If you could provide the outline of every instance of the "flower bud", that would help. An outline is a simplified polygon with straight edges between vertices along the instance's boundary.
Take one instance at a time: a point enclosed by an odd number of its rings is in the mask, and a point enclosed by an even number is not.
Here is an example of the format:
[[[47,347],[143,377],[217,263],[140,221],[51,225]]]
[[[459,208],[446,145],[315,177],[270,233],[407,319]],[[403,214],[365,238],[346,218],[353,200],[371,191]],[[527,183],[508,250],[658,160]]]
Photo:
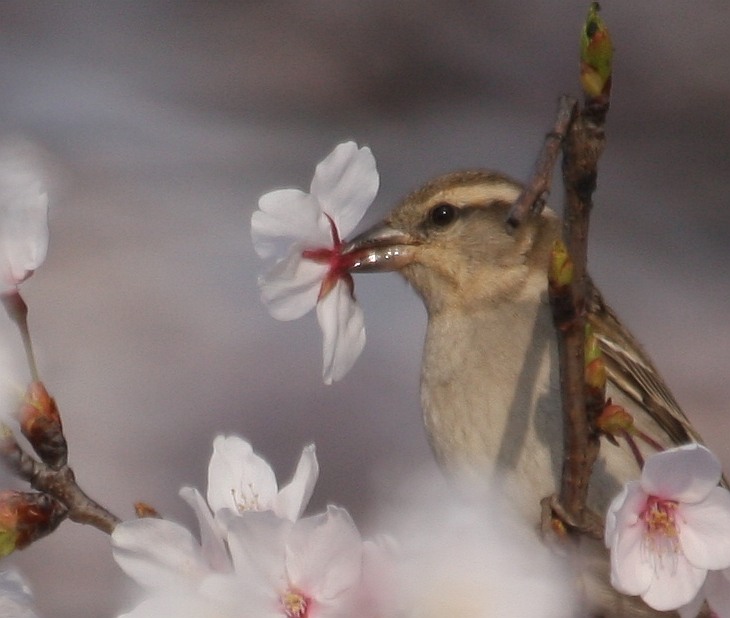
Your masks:
[[[581,36],[581,64],[580,79],[582,88],[588,98],[608,97],[610,92],[613,48],[610,35],[606,26],[599,14],[600,7],[597,2],[593,2],[590,7],[588,15]]]
[[[622,436],[634,433],[634,420],[632,415],[623,407],[614,403],[609,399],[603,409],[596,422],[598,429],[610,437]]]
[[[53,531],[67,515],[67,508],[48,494],[32,492],[2,491],[0,495],[0,557],[4,557],[17,549],[22,549]]]
[[[63,431],[59,412],[54,399],[50,396],[42,382],[37,381],[31,383],[27,390],[18,415],[21,431],[28,440],[42,461],[54,469],[59,469],[67,463],[67,446]]]
[[[562,240],[556,240],[553,245],[550,258],[550,262],[548,274],[549,285],[553,288],[561,288],[569,285],[573,282],[574,265],[565,245]]]

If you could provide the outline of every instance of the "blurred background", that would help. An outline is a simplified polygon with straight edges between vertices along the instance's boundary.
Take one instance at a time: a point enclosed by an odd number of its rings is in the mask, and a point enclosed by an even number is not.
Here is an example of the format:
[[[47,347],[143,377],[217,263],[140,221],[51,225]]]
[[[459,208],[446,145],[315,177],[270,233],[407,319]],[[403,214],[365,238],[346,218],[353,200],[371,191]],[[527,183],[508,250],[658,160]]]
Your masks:
[[[315,441],[322,471],[312,508],[331,502],[347,507],[366,534],[385,482],[433,465],[420,420],[417,382],[426,315],[418,299],[396,275],[360,275],[356,282],[367,323],[368,345],[351,374],[330,388],[321,383],[321,339],[314,315],[292,323],[276,323],[259,302],[256,281],[261,266],[252,248],[248,225],[260,193],[289,185],[307,189],[315,166],[337,143],[351,138],[372,148],[381,173],[381,190],[362,227],[380,219],[401,196],[435,174],[465,167],[493,167],[527,179],[561,93],[578,93],[577,36],[589,2],[415,0],[358,2],[341,0],[54,2],[6,0],[0,4],[0,134],[25,136],[41,146],[53,171],[50,250],[45,265],[24,286],[42,376],[61,407],[72,464],[84,489],[123,518],[132,517],[132,502],[146,500],[166,516],[192,526],[193,518],[176,493],[183,484],[204,489],[212,440],[219,433],[242,435],[288,479],[304,445]],[[730,341],[730,180],[730,6],[723,1],[621,0],[603,6],[616,46],[613,97],[592,230],[590,268],[607,297],[648,348],[680,401],[714,450],[730,465],[730,387],[728,380]],[[112,616],[129,606],[133,588],[113,563],[107,538],[96,530],[67,522],[53,535],[6,561],[20,567],[34,588],[39,613],[44,617]],[[15,346],[12,330],[3,339]]]

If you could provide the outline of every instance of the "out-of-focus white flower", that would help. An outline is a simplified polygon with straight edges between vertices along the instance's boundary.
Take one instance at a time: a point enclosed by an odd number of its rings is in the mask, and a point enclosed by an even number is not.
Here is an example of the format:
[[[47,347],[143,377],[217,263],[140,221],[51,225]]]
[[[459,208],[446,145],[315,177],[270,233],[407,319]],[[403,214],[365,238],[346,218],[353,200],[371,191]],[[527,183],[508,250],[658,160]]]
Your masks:
[[[696,597],[705,580],[708,570],[726,569],[730,564],[730,492],[718,486],[721,476],[721,466],[716,457],[702,445],[690,444],[655,454],[646,461],[640,480],[630,482],[612,502],[607,513],[605,540],[611,551],[611,577],[613,586],[623,594],[638,595],[649,605],[658,610],[671,610],[687,605]]]
[[[700,612],[706,600],[715,618],[730,618],[730,569],[726,569],[715,571],[709,571],[704,584],[693,601],[677,610],[681,618],[695,618]]]
[[[209,506],[214,513],[226,508],[236,512],[272,510],[277,516],[293,521],[300,517],[312,494],[318,475],[319,469],[314,444],[304,448],[291,482],[280,490],[273,470],[265,460],[255,453],[249,443],[236,436],[219,436],[214,440],[213,453],[209,465],[207,498]]]
[[[113,556],[122,569],[148,591],[148,596],[124,617],[131,618],[150,618],[160,616],[237,618],[242,615],[277,618],[327,618],[337,616],[368,618],[374,616],[371,603],[362,603],[368,596],[366,585],[376,577],[362,577],[364,565],[375,564],[376,552],[362,540],[348,513],[341,508],[329,507],[325,513],[303,519],[299,518],[310,497],[319,470],[313,445],[304,449],[292,482],[279,491],[271,467],[243,439],[219,436],[215,441],[209,469],[208,505],[193,488],[182,488],[181,495],[195,510],[200,526],[200,542],[187,530],[178,524],[160,519],[142,519],[120,523],[112,534]]]
[[[37,618],[37,614],[33,610],[33,599],[30,589],[20,574],[14,570],[7,570],[5,571],[0,571],[0,617],[5,618]]]
[[[248,615],[290,618],[327,618],[342,617],[363,618],[374,616],[373,607],[362,603],[363,540],[346,510],[330,506],[325,513],[301,519],[294,522],[275,517],[271,512],[249,512],[239,517],[229,516],[230,520],[227,524],[228,540],[235,571],[232,576],[218,576],[210,579],[205,592],[218,599],[231,599],[231,615]]]
[[[379,180],[374,158],[368,147],[359,148],[353,141],[338,145],[317,167],[308,193],[295,189],[279,190],[264,194],[259,201],[259,209],[252,215],[251,228],[254,247],[261,258],[277,260],[272,269],[260,279],[262,298],[272,316],[281,320],[298,319],[316,306],[318,320],[323,333],[323,378],[326,385],[339,380],[348,372],[360,354],[365,344],[365,332],[362,311],[354,300],[352,276],[348,273],[349,261],[341,255],[342,239],[354,230],[377,193]]]
[[[561,559],[540,541],[534,528],[512,511],[504,496],[495,491],[487,492],[465,479],[459,490],[439,478],[428,477],[421,479],[411,479],[408,486],[398,492],[399,505],[386,515],[381,527],[393,535],[397,544],[395,564],[380,585],[392,615],[404,618],[441,618],[445,616],[464,618],[491,618],[503,616],[529,616],[535,618],[561,618],[574,615],[575,603],[574,579]]]
[[[48,199],[38,158],[32,145],[24,141],[15,140],[0,142],[0,295],[13,293],[19,284],[31,275],[45,259],[48,243]]]

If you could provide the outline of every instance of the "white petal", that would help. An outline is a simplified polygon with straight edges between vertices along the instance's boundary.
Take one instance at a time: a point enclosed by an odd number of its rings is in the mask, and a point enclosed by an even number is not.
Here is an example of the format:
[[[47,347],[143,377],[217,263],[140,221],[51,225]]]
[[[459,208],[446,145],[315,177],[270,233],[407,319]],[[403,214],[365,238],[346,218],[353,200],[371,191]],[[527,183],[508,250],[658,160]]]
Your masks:
[[[698,444],[688,444],[655,454],[648,458],[642,473],[641,483],[647,493],[662,498],[691,503],[701,501],[719,483],[721,476],[721,464],[707,448]]]
[[[646,559],[643,548],[644,536],[644,531],[641,523],[619,531],[615,536],[614,542],[611,548],[611,584],[620,592],[630,595],[636,595],[645,593],[651,584],[654,574],[653,562]]]
[[[306,507],[313,492],[318,477],[319,467],[313,443],[304,448],[291,482],[280,491],[276,499],[274,511],[278,516],[294,521],[298,519]]]
[[[216,436],[208,471],[208,503],[215,514],[226,507],[236,512],[251,510],[270,510],[273,506],[278,489],[274,472],[266,461],[255,453],[249,443],[236,436]]]
[[[251,224],[251,231],[254,247],[259,256],[265,259],[283,256],[291,244],[296,243],[308,248],[333,247],[331,228],[318,203],[312,196],[296,189],[283,189],[264,194],[259,200],[259,210],[252,215]]]
[[[615,541],[616,535],[620,533],[625,529],[634,525],[638,522],[640,514],[646,506],[647,497],[638,481],[630,481],[624,487],[620,494],[614,498],[609,506],[606,518],[605,531],[605,542],[607,547],[611,547]]]
[[[153,596],[143,601],[130,612],[119,615],[118,618],[197,618],[214,616],[218,618],[234,618],[235,614],[227,614],[221,613],[217,603],[191,591],[180,589]]]
[[[705,600],[705,589],[708,580],[712,573],[708,573],[708,579],[705,580],[705,585],[700,590],[692,601],[685,605],[677,608],[677,612],[681,618],[696,618],[701,610]]]
[[[698,569],[691,565],[681,554],[676,554],[676,561],[665,556],[664,568],[657,568],[652,582],[649,589],[640,596],[649,606],[660,611],[673,610],[686,605],[693,601],[704,583],[707,572],[705,569]]]
[[[730,567],[730,494],[725,488],[715,487],[707,498],[700,503],[692,504],[680,504],[676,514],[680,522],[680,539],[683,551],[689,561],[696,567],[714,570]]]
[[[316,305],[321,284],[328,270],[326,265],[319,264],[301,257],[301,249],[294,247],[289,256],[275,265],[259,282],[262,300],[274,318],[286,321],[300,318]]]
[[[43,179],[39,157],[33,151],[33,145],[23,141],[13,141],[0,144],[0,293],[9,292],[41,264],[45,258],[48,244],[48,199]]]
[[[291,532],[292,522],[279,518],[270,511],[260,512],[246,512],[237,517],[229,511],[222,511],[221,515],[229,532],[228,543],[237,576],[252,582],[258,581],[267,587],[279,588],[285,573],[285,545]]]
[[[704,588],[708,603],[712,609],[719,618],[726,618],[730,617],[730,570],[725,570],[721,571],[715,571],[708,573]]]
[[[326,385],[343,378],[352,367],[364,348],[366,338],[364,324],[364,318],[362,310],[352,297],[348,286],[343,280],[339,280],[328,294],[317,303],[317,316],[323,335],[323,378]]]
[[[174,522],[153,518],[144,518],[120,523],[115,529],[111,537],[114,558],[125,573],[141,585],[150,588],[164,588],[185,585],[202,577],[210,571],[202,555],[201,549],[196,540],[188,530]]]
[[[286,550],[286,565],[290,580],[293,585],[321,602],[326,602],[345,592],[359,582],[362,565],[362,540],[356,527],[346,510],[330,505],[325,513],[299,520],[293,526]]]
[[[317,167],[311,185],[311,193],[320,203],[323,209],[335,222],[342,239],[353,231],[374,199],[379,186],[379,178],[374,158],[369,148],[365,147],[359,149],[354,142],[347,142],[338,145]]]
[[[178,494],[191,506],[197,517],[200,530],[202,556],[208,565],[215,571],[226,572],[232,568],[224,541],[224,533],[219,523],[214,519],[206,502],[196,489],[189,487],[182,487]]]

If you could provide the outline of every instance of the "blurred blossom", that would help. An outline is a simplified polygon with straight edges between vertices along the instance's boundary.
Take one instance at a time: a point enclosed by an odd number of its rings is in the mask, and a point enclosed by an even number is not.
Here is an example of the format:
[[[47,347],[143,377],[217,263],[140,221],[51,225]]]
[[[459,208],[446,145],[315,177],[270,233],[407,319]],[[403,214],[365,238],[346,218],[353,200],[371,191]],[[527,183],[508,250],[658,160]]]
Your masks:
[[[362,311],[354,299],[354,285],[347,260],[341,254],[342,240],[356,227],[377,193],[379,180],[374,158],[368,147],[359,148],[353,141],[338,145],[317,167],[308,193],[295,189],[276,190],[265,194],[259,199],[259,210],[252,215],[251,228],[254,247],[261,258],[277,260],[272,269],[260,279],[262,298],[272,316],[280,320],[292,320],[303,316],[316,306],[318,320],[323,333],[323,379],[327,385],[344,377],[357,359],[366,343]]]
[[[398,493],[402,507],[393,509],[382,524],[394,535],[398,545],[397,560],[390,586],[388,603],[397,608],[397,616],[412,618],[441,618],[445,616],[464,618],[489,618],[505,616],[529,616],[535,618],[562,618],[573,615],[574,599],[573,579],[562,560],[541,542],[533,526],[522,520],[496,491],[485,494],[482,488],[469,490],[469,496],[463,492],[467,482],[457,490],[440,477],[412,480],[406,489]]]
[[[687,605],[697,597],[709,570],[726,569],[730,564],[730,493],[718,485],[721,479],[721,466],[716,457],[701,444],[689,444],[655,454],[646,461],[640,480],[629,482],[609,507],[606,522],[605,542],[611,551],[611,577],[613,586],[623,594],[638,595],[649,605],[658,610],[671,610]]]
[[[148,591],[148,596],[125,616],[132,618],[215,615],[222,618],[246,615],[291,618],[342,616],[364,617],[373,615],[367,603],[366,583],[376,579],[363,577],[363,564],[377,564],[347,512],[339,507],[329,507],[324,514],[298,519],[312,492],[318,469],[313,445],[304,449],[292,482],[279,492],[271,467],[254,453],[249,444],[239,438],[218,436],[209,468],[208,504],[190,487],[180,492],[196,511],[200,527],[200,542],[183,526],[160,519],[139,519],[119,524],[112,534],[113,555],[122,570]]]
[[[5,618],[37,618],[37,614],[32,610],[33,600],[30,589],[20,574],[14,570],[0,571],[0,617]]]
[[[12,141],[7,140],[0,143],[0,294],[12,293],[45,259],[48,243],[48,199],[41,169],[40,159],[31,143],[19,140]]]

